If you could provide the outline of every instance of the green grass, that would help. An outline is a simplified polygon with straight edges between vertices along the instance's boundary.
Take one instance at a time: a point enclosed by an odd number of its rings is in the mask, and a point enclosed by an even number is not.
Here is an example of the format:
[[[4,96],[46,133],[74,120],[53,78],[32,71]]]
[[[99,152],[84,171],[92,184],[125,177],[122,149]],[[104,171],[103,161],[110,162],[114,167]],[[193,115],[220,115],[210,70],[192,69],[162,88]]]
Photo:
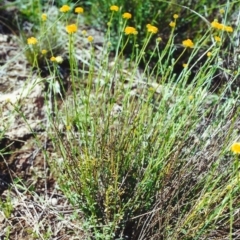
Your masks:
[[[47,21],[42,24],[35,36],[39,42],[35,45],[26,46],[26,55],[34,67],[40,68],[43,63],[47,66],[50,76],[55,76],[49,80],[48,96],[45,103],[50,102],[47,131],[58,157],[53,159],[45,152],[52,171],[61,189],[72,205],[80,210],[82,215],[78,220],[88,234],[90,239],[125,239],[126,235],[131,239],[206,239],[220,226],[227,226],[227,237],[234,239],[234,229],[235,216],[239,208],[239,155],[234,156],[230,151],[231,143],[238,141],[239,135],[237,128],[239,121],[239,97],[229,91],[239,76],[239,68],[228,74],[228,82],[215,93],[210,90],[220,71],[226,72],[219,61],[219,57],[224,58],[226,49],[224,41],[232,38],[232,34],[211,28],[210,22],[206,23],[203,13],[190,10],[189,19],[194,14],[203,25],[207,26],[204,30],[204,35],[200,29],[195,36],[193,48],[184,47],[181,42],[191,36],[186,36],[180,40],[177,30],[187,20],[188,14],[176,20],[176,28],[170,28],[165,33],[163,41],[159,39],[161,35],[147,32],[145,25],[151,23],[156,26],[157,16],[146,7],[154,1],[146,1],[142,6],[139,1],[131,4],[139,4],[131,7],[137,11],[129,23],[121,18],[123,12],[108,12],[104,19],[107,26],[102,48],[97,50],[92,42],[87,43],[87,35],[81,34],[81,23],[78,27],[79,31],[68,35],[62,27],[74,22],[83,21],[80,17],[74,16],[69,13],[59,13],[54,21]],[[65,89],[59,71],[58,62],[51,62],[49,58],[67,50],[69,65],[69,89]],[[89,56],[80,69],[77,53],[79,39],[85,41],[84,50],[88,51]],[[61,43],[69,44],[67,48],[54,52],[53,47],[58,40],[57,36],[62,36]],[[124,30],[127,25],[137,28],[139,35],[125,35]],[[162,11],[175,13],[175,4],[163,3]],[[227,2],[225,16],[226,20],[231,8]],[[177,5],[179,13],[189,7]],[[127,57],[123,54],[130,44],[131,50]],[[40,52],[44,47],[50,53],[43,56]],[[183,62],[187,65],[176,72],[176,66],[180,66]],[[214,41],[214,36],[221,36],[221,42]],[[103,6],[109,10],[107,2],[103,1]],[[211,52],[211,56],[207,57],[207,52]],[[96,7],[93,0],[91,7]],[[123,10],[126,3],[122,1]],[[192,27],[197,24],[194,19]],[[52,29],[56,30],[51,37]],[[139,67],[143,62],[145,67]],[[61,99],[62,105],[57,104]],[[227,19],[224,24],[229,25]]]

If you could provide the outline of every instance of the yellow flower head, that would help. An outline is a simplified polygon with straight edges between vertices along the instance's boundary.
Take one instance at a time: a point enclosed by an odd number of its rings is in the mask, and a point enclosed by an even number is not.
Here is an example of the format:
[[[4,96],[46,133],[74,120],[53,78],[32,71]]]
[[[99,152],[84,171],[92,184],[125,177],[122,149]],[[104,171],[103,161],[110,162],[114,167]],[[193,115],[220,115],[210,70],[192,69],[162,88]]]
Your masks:
[[[221,42],[221,38],[219,36],[215,36],[214,38],[216,42]]]
[[[60,12],[64,12],[62,13],[69,12],[70,11],[70,7],[68,5],[64,5],[60,8]]]
[[[218,29],[219,30],[223,30],[224,29],[224,25],[220,23],[219,23],[217,19],[215,19],[211,24],[212,28]]]
[[[189,67],[188,66],[188,64],[184,63],[183,66],[185,68]]]
[[[194,44],[192,41],[193,40],[188,39],[183,41],[182,42],[183,46],[187,48],[187,47],[192,48],[193,48]]]
[[[226,11],[223,9],[221,9],[219,10],[220,14],[222,14]]]
[[[207,52],[207,57],[211,57],[212,56],[212,52]]]
[[[176,25],[176,23],[172,21],[171,21],[169,25],[169,26],[174,28]]]
[[[89,42],[93,42],[94,39],[91,35],[87,37],[87,39]]]
[[[228,32],[233,32],[233,28],[230,26],[226,26],[225,25],[224,30]]]
[[[240,154],[240,142],[236,142],[234,143],[233,143],[231,147],[231,151],[236,154]]]
[[[31,37],[27,39],[27,41],[29,45],[33,45],[37,44],[38,41],[37,40],[35,37]]]
[[[119,11],[119,7],[115,5],[112,5],[110,8],[111,11],[117,11],[115,12]]]
[[[126,35],[131,35],[129,34],[137,35],[138,34],[137,30],[133,27],[131,27],[127,26],[124,31]]]
[[[178,14],[174,14],[173,17],[175,19],[179,18],[179,15]]]
[[[157,42],[161,42],[162,40],[161,36],[160,38],[159,36],[156,40]]]
[[[61,56],[57,56],[55,59],[56,62],[58,63],[62,63],[63,62],[63,58]]]
[[[57,57],[52,56],[50,59],[50,61],[58,63],[62,64],[61,63],[63,62],[63,58],[61,56],[57,56]]]
[[[70,131],[71,129],[71,125],[67,125],[66,128],[67,131]]]
[[[84,37],[87,33],[87,31],[86,30],[82,30],[82,35],[84,35]]]
[[[192,95],[188,96],[189,101],[190,100],[193,100],[195,98],[193,97],[195,96]]]
[[[147,24],[146,27],[147,27],[147,31],[151,33],[156,34],[158,32],[158,28],[150,24]]]
[[[75,13],[79,14],[84,12],[84,9],[81,7],[76,7],[75,9]]]
[[[55,62],[56,62],[56,59],[53,55],[50,59],[50,61]]]
[[[42,21],[46,21],[47,19],[47,14],[43,13],[41,16]]]
[[[70,34],[77,32],[77,25],[75,24],[69,24],[71,25],[67,25],[66,28],[67,33]]]
[[[44,49],[40,52],[44,55],[48,52],[46,51],[48,50]]]
[[[125,19],[130,19],[132,16],[130,13],[126,12],[121,16]]]

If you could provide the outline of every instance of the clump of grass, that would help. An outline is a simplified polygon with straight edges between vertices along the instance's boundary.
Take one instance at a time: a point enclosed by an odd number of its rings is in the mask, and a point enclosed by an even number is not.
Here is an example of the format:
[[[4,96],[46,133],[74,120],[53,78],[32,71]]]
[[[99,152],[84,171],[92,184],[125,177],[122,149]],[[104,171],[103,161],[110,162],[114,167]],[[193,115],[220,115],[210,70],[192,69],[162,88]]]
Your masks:
[[[229,152],[229,145],[238,138],[236,127],[239,122],[237,103],[240,99],[225,99],[226,88],[217,95],[208,91],[219,67],[217,59],[222,49],[222,40],[226,35],[225,31],[216,35],[210,23],[206,26],[208,30],[195,41],[186,37],[178,43],[175,37],[176,25],[171,24],[171,32],[161,52],[158,47],[161,40],[158,35],[159,28],[150,21],[146,22],[145,37],[141,46],[134,44],[128,61],[122,54],[129,41],[136,43],[139,31],[130,21],[130,15],[123,14],[123,20],[119,7],[114,5],[110,7],[110,17],[102,50],[98,53],[94,47],[94,37],[88,35],[88,46],[91,57],[87,63],[88,68],[79,69],[75,50],[79,26],[77,20],[73,23],[64,17],[68,44],[68,55],[70,66],[70,77],[72,95],[61,97],[63,104],[59,108],[57,92],[52,92],[52,103],[55,107],[54,114],[49,114],[49,123],[48,134],[54,144],[54,148],[62,160],[48,159],[60,187],[73,205],[78,207],[83,214],[83,225],[93,239],[197,239],[210,236],[222,222],[228,227],[226,231],[231,240],[235,236],[234,229],[235,216],[238,210],[239,190],[238,161]],[[117,30],[119,35],[114,57],[110,51],[110,44],[113,40],[112,23],[118,18],[122,23]],[[179,62],[186,51],[190,54],[178,76],[174,72],[174,68]],[[152,42],[150,59],[140,71],[139,66]],[[38,42],[30,40],[31,50],[36,55],[39,50],[33,48]],[[156,54],[158,62],[150,69],[151,58]],[[233,84],[239,74],[239,71],[229,80],[229,85]],[[202,65],[194,75],[191,74],[194,68],[201,61]],[[174,58],[177,44],[181,47],[181,52]],[[97,53],[103,57],[97,62]],[[175,24],[177,15],[172,16]],[[199,54],[200,49],[204,49],[203,53]],[[227,30],[222,26],[222,30]]]
[[[13,204],[11,200],[10,196],[7,196],[5,200],[0,200],[1,211],[0,213],[2,216],[0,217],[3,217],[7,219],[11,216],[12,213],[14,208],[13,209]]]

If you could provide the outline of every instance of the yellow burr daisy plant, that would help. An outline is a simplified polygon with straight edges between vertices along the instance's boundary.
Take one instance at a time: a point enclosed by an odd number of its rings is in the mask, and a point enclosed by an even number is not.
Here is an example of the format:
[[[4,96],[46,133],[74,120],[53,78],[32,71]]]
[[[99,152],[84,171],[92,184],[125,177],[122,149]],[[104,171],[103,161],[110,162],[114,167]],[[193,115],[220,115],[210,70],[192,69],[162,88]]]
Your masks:
[[[75,24],[71,24],[66,26],[66,30],[68,34],[72,34],[77,32],[77,25]]]
[[[189,96],[188,97],[188,98],[190,101],[194,99],[194,97],[195,96],[191,95]]]
[[[41,51],[42,55],[46,55],[47,54],[47,50],[45,49],[44,49]]]
[[[84,9],[81,7],[76,7],[75,9],[75,13],[80,14],[84,12]]]
[[[91,35],[87,37],[87,39],[89,42],[93,42],[94,39],[93,36],[92,37]]]
[[[35,37],[31,37],[27,39],[27,41],[28,45],[33,45],[37,44],[38,41]]]
[[[174,14],[173,17],[175,19],[179,18],[179,15],[178,14]]]
[[[56,57],[52,56],[50,59],[50,61],[55,62],[56,62]]]
[[[231,151],[235,154],[240,154],[240,142],[236,142],[232,144],[230,150],[231,148]]]
[[[212,52],[207,52],[207,57],[211,57],[212,56]]]
[[[70,9],[70,6],[66,5],[64,5],[60,8],[60,12],[61,12],[65,13],[70,11],[71,7]]]
[[[218,30],[223,30],[224,26],[223,24],[219,23],[217,19],[216,19],[212,22],[211,23],[212,28],[214,28]]]
[[[228,32],[233,32],[233,28],[230,26],[226,26],[225,25],[224,30]]]
[[[126,35],[132,35],[130,34],[137,35],[138,33],[136,29],[136,28],[128,26],[127,26],[124,31]]]
[[[81,32],[84,37],[87,33],[87,31],[86,30],[82,30],[82,32]]]
[[[153,34],[156,34],[158,32],[158,28],[150,24],[147,24],[146,27],[147,27],[147,31]]]
[[[110,8],[111,12],[112,11],[118,12],[119,11],[119,7],[115,5],[112,5]]]
[[[223,9],[221,9],[219,10],[220,14],[224,14],[225,12],[225,10]]]
[[[132,16],[130,13],[126,12],[121,16],[125,19],[129,19],[133,17]]]
[[[63,58],[61,56],[57,56],[55,59],[56,62],[60,64],[63,62]]]
[[[169,24],[170,27],[174,28],[176,26],[176,22],[171,21]]]
[[[41,16],[42,21],[46,21],[47,19],[47,14],[43,13]]]
[[[185,48],[189,48],[187,47],[192,48],[194,47],[194,44],[191,39],[187,39],[183,41],[182,40],[182,44]]]
[[[221,42],[221,38],[218,36],[214,36],[215,41],[217,42]]]

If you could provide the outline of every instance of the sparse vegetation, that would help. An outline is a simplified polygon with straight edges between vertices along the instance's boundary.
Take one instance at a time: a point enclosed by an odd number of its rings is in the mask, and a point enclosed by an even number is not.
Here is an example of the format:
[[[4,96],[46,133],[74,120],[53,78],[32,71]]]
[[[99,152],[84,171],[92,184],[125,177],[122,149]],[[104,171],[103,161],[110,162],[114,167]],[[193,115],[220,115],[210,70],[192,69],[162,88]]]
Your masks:
[[[34,179],[29,183],[27,179],[12,182],[7,194],[14,192],[19,204],[12,204],[10,197],[0,200],[0,213],[9,224],[15,207],[21,205],[26,213],[29,239],[53,239],[56,235],[61,236],[61,227],[66,228],[64,239],[174,239],[238,239],[240,235],[240,217],[239,213],[240,189],[239,161],[240,155],[239,115],[240,111],[239,86],[240,71],[237,58],[229,60],[238,50],[239,46],[234,45],[235,37],[240,35],[239,14],[236,26],[232,21],[233,12],[240,6],[238,2],[225,2],[219,6],[214,0],[209,7],[207,1],[198,1],[197,5],[192,1],[178,3],[148,0],[132,2],[127,9],[127,1],[118,1],[111,4],[107,1],[61,1],[61,5],[54,6],[47,2],[33,1],[31,7],[25,9],[25,2],[19,0],[14,3],[21,7],[19,13],[32,20],[31,11],[38,17],[34,27],[29,33],[19,28],[19,40],[23,47],[21,53],[31,65],[21,92],[14,100],[6,93],[0,101],[4,124],[1,130],[1,157],[12,179],[16,178],[13,173],[11,167],[18,157],[7,140],[12,132],[12,119],[6,116],[6,108],[15,119],[20,119],[28,138],[21,137],[19,144],[31,140],[25,150],[36,148],[27,159],[34,168],[34,159],[38,157],[42,163],[44,171],[40,174],[32,169],[29,178]],[[66,220],[64,213],[56,209],[58,192],[71,210]],[[30,110],[31,118],[25,111],[26,101],[32,97],[37,105]],[[6,227],[0,235],[8,239],[14,239],[11,228]],[[101,27],[101,35],[91,30],[90,24]],[[37,189],[39,178],[43,179],[44,190]],[[94,17],[100,4],[102,8],[98,19]],[[38,115],[37,123],[32,123],[33,113]],[[49,194],[48,186],[56,183]],[[199,9],[199,5],[205,5],[204,11]],[[187,25],[186,31],[180,30]],[[59,224],[50,224],[55,220]],[[158,2],[159,8],[154,7]]]

